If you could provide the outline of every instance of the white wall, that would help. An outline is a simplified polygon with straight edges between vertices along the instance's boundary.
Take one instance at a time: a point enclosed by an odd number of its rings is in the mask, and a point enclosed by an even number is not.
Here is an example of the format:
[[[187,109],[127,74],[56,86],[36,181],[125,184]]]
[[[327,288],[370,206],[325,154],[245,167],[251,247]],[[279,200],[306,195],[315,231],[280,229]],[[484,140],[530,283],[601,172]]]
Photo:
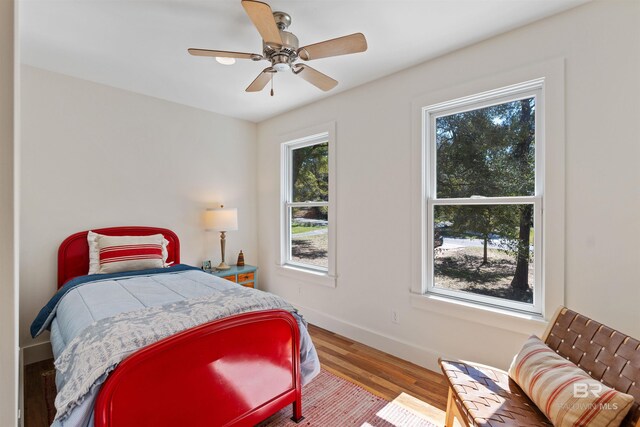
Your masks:
[[[18,394],[18,355],[16,319],[17,315],[17,299],[15,269],[15,221],[14,210],[15,206],[14,175],[14,68],[14,1],[1,1],[0,6],[0,65],[0,426],[15,426],[17,422]]]
[[[27,330],[35,315],[56,290],[57,250],[62,240],[72,233],[93,228],[124,225],[143,225],[164,227],[174,230],[181,239],[182,263],[197,265],[204,259],[220,260],[219,233],[204,233],[202,224],[204,209],[223,203],[229,207],[238,207],[239,231],[227,233],[227,261],[233,261],[242,248],[249,264],[257,262],[256,227],[256,125],[251,123],[23,65],[22,78],[21,244],[20,256],[20,346],[25,347],[48,340],[48,335],[33,341]],[[48,356],[35,350],[48,348],[40,345],[25,352],[25,363]]]
[[[640,168],[639,119],[640,79],[640,1],[615,1],[591,3],[480,43],[261,123],[258,128],[259,255],[263,285],[298,305],[310,320],[434,369],[437,355],[470,359],[505,367],[532,328],[528,326],[504,328],[508,317],[490,326],[471,320],[411,307],[410,297],[412,260],[411,239],[412,173],[412,102],[420,96],[552,59],[565,59],[566,150],[565,171],[565,275],[550,279],[565,283],[565,301],[567,306],[640,338],[640,326],[638,266],[640,262]],[[335,289],[314,285],[277,274],[279,204],[279,135],[333,120],[337,122],[337,265],[338,283]],[[391,308],[400,312],[400,325],[391,323]]]

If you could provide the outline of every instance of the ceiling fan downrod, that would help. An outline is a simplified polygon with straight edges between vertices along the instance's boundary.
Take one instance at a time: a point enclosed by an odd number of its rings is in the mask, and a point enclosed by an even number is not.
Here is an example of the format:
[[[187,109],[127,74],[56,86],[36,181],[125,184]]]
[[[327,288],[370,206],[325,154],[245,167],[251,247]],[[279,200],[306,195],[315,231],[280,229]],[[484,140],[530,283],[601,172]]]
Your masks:
[[[289,14],[279,11],[274,11],[273,14],[274,19],[278,28],[282,31],[286,30],[291,24],[292,20]]]

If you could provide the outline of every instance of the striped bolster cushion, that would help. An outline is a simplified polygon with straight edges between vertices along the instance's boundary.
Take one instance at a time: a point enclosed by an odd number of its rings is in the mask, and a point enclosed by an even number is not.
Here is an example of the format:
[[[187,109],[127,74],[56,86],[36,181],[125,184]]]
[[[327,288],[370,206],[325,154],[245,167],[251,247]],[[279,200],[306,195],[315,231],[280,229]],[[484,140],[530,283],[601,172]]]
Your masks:
[[[572,426],[609,427],[618,426],[629,411],[634,400],[632,396],[617,391],[606,386],[591,377],[584,371],[552,350],[535,335],[527,340],[522,349],[514,359],[509,369],[509,375],[522,389],[555,426]]]
[[[163,252],[162,254],[163,236],[160,234],[147,236],[99,236],[97,240],[99,256],[99,274],[148,269],[164,267]]]

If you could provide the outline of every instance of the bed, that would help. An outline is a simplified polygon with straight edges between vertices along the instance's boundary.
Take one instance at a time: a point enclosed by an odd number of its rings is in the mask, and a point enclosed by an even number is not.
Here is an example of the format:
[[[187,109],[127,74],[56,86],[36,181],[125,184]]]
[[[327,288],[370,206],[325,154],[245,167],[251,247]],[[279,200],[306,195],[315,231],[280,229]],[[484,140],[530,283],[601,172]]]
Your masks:
[[[57,392],[55,426],[115,426],[120,427],[146,425],[163,426],[246,426],[255,425],[286,406],[292,405],[294,422],[302,420],[301,387],[319,373],[319,362],[303,320],[289,304],[275,295],[239,286],[193,267],[180,264],[180,243],[176,234],[166,229],[150,227],[118,227],[92,230],[108,236],[146,236],[161,233],[166,240],[166,262],[173,265],[167,268],[104,274],[87,275],[89,257],[86,231],[69,236],[60,246],[58,257],[58,292],[42,310],[32,325],[32,335],[37,335],[49,327],[55,360]]]

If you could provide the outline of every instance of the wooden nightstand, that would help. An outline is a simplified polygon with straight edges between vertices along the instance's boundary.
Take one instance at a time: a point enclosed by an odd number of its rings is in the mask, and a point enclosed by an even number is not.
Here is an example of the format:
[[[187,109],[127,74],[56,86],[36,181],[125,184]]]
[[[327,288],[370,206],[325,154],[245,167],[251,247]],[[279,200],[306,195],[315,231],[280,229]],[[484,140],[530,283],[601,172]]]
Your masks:
[[[238,267],[233,264],[229,270],[221,270],[217,271],[215,270],[207,271],[212,274],[239,284],[246,287],[257,288],[257,266],[246,265],[242,267]]]

